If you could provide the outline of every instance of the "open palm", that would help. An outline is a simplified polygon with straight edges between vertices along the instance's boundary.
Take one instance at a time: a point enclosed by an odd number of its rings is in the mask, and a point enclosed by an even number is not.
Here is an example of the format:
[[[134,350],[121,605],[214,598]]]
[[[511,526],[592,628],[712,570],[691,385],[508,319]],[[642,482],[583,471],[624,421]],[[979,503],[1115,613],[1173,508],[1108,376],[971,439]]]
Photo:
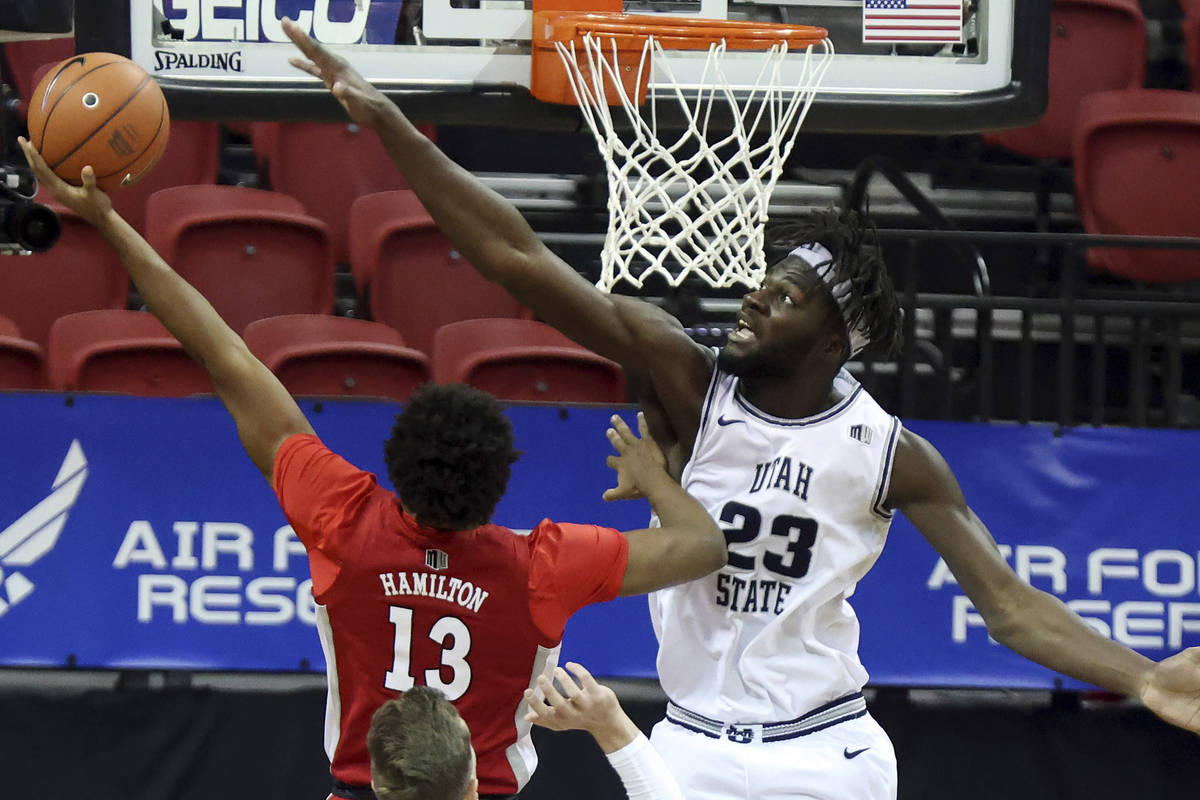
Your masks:
[[[281,21],[283,29],[305,58],[293,57],[288,60],[291,65],[323,81],[354,122],[364,125],[372,125],[379,115],[388,105],[387,99],[344,59],[314,40],[293,20],[286,18]]]

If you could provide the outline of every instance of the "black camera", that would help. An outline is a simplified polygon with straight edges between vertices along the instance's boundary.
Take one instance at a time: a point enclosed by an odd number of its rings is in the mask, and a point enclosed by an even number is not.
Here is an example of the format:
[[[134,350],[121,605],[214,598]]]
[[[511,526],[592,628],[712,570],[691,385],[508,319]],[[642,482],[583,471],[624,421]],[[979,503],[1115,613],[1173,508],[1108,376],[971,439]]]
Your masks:
[[[49,249],[57,242],[61,231],[58,215],[50,208],[34,201],[39,186],[16,143],[16,132],[22,128],[17,110],[17,100],[7,85],[0,84],[0,254],[39,252]]]
[[[6,254],[44,251],[53,246],[57,241],[61,232],[61,225],[57,214],[50,208],[34,201],[32,197],[36,192],[36,182],[26,166],[0,162],[0,253]]]

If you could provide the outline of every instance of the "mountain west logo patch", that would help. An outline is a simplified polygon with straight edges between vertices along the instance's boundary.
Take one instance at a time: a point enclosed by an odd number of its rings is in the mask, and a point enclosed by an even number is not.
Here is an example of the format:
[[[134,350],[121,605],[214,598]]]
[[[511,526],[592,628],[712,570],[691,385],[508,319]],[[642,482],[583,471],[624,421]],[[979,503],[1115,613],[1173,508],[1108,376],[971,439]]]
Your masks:
[[[427,567],[436,570],[445,570],[448,566],[448,554],[443,551],[435,549],[429,549],[425,551],[425,563]]]
[[[31,566],[43,557],[56,545],[70,510],[77,500],[88,474],[88,465],[78,440],[73,440],[49,494],[0,533],[0,616],[30,595],[35,587],[34,583],[17,569]]]
[[[865,445],[870,445],[872,438],[872,430],[866,426],[861,424],[849,425],[848,434],[851,438],[856,440]]]

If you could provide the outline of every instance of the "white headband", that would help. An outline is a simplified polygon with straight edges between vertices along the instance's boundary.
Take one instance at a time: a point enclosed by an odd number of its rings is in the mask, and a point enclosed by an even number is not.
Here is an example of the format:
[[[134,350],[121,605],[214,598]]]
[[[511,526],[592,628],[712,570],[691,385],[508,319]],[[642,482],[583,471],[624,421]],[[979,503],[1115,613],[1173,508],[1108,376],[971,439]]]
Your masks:
[[[832,253],[819,242],[803,243],[788,254],[801,258],[812,268],[831,293],[841,312],[848,331],[850,356],[858,355],[870,342],[868,329],[860,323],[852,327],[846,315],[846,307],[851,294],[851,286],[849,280],[834,284],[834,258]]]

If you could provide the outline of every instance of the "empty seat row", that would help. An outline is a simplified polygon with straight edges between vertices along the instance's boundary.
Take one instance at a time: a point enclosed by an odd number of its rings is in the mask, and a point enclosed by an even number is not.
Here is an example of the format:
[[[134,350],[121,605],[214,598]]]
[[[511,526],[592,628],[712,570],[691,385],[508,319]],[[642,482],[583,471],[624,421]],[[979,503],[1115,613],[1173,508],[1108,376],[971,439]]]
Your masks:
[[[260,122],[250,125],[250,135],[260,181],[263,186],[295,197],[328,226],[333,257],[338,262],[348,261],[353,233],[345,212],[357,198],[379,192],[407,188],[407,183],[388,155],[379,137],[372,131],[352,123]],[[426,137],[435,138],[434,126],[419,126]]]
[[[326,224],[309,215],[297,199],[280,193],[220,185],[188,185],[156,191],[147,201],[146,236],[152,246],[182,275],[203,293],[238,332],[258,318],[288,314],[328,314],[334,310],[335,272]],[[359,197],[348,212],[355,238],[351,270],[365,310],[374,319],[397,329],[411,348],[429,353],[434,330],[452,322],[486,316],[515,318],[529,316],[505,290],[481,277],[438,229],[410,189]],[[61,315],[85,310],[127,307],[129,282],[115,254],[85,222],[50,202],[63,220],[63,234],[54,249],[10,261],[0,273],[0,313],[16,321],[26,337],[44,346],[51,322]]]
[[[406,346],[399,333],[383,323],[323,315],[291,315],[257,320],[247,325],[243,336],[248,347],[294,395],[380,397],[404,401],[415,387],[427,381],[469,383],[506,400],[617,403],[626,399],[623,373],[615,363],[589,352],[544,323],[517,319],[480,319],[455,322],[437,330],[431,356]],[[55,321],[50,330],[42,373],[43,349],[22,337],[16,324],[0,316],[0,389],[116,392],[146,396],[182,396],[213,392],[207,374],[151,314],[137,311],[101,310],[66,315]]]

